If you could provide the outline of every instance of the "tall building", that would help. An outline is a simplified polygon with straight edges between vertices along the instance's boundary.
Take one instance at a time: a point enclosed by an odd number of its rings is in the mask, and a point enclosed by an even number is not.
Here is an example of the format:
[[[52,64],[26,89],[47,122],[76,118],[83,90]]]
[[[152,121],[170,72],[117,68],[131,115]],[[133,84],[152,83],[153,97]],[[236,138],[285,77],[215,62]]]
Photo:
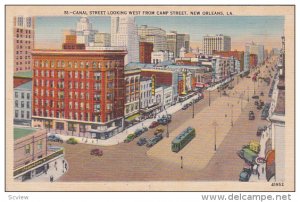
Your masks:
[[[153,43],[153,51],[155,52],[167,50],[166,33],[166,31],[160,28],[156,27],[149,26],[145,25],[143,25],[138,28],[138,34],[140,38],[140,42],[148,42]]]
[[[167,49],[172,52],[173,52],[175,57],[179,57],[180,51],[180,50],[183,46],[187,51],[190,49],[190,38],[189,34],[179,34],[175,31],[171,31],[170,33],[167,33]]]
[[[108,47],[111,46],[111,37],[110,33],[96,33],[95,35],[94,46],[104,47]]]
[[[126,54],[126,50],[116,47],[104,47],[103,49],[91,50],[33,50],[32,55],[34,64],[33,69],[32,121],[34,127],[41,126],[41,127],[71,135],[76,134],[80,134],[80,136],[90,135],[96,138],[105,139],[110,137],[123,129],[124,99],[124,58]]]
[[[150,64],[151,62],[151,54],[153,51],[153,43],[145,42],[140,42],[139,45],[139,53],[140,63],[145,63]]]
[[[26,16],[16,16],[15,18],[14,16],[13,32],[14,54],[13,52],[14,58],[14,62],[13,60],[14,68],[14,72],[25,71],[31,71],[32,67],[31,60],[31,51],[33,50],[34,46],[34,41],[35,23],[35,19],[34,17]]]
[[[125,65],[131,62],[139,62],[139,41],[137,27],[135,23],[135,18],[131,16],[124,16],[120,17],[111,17],[111,45],[114,46],[119,46],[126,47],[128,52],[125,58]]]
[[[264,46],[259,44],[257,44],[253,42],[249,43],[246,43],[245,48],[245,52],[250,55],[251,54],[256,54],[257,56],[257,61],[258,65],[259,65],[263,64],[264,60]]]
[[[213,35],[208,35],[203,37],[203,48],[204,54],[208,55],[212,55],[213,53],[213,51],[230,51],[231,49],[231,37],[229,36],[225,36],[221,34],[220,35],[216,35],[212,36]]]
[[[76,33],[77,41],[75,41],[79,44],[85,44],[85,46],[88,46],[90,42],[91,43],[95,41],[95,35],[97,32],[97,31],[92,29],[92,25],[87,17],[82,17],[77,24],[76,29]]]

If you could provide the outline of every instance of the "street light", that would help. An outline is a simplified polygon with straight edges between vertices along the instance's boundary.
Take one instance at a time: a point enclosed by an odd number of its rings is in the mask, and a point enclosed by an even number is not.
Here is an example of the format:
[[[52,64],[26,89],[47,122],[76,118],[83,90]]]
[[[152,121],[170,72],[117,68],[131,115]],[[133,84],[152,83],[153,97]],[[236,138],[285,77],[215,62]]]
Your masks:
[[[215,119],[214,122],[212,124],[214,127],[214,150],[216,153],[216,128],[218,125]]]
[[[233,126],[233,104],[231,104],[231,126]]]
[[[249,86],[247,86],[248,98],[248,103],[249,101]]]
[[[181,156],[181,169],[183,169],[183,156]]]
[[[169,123],[167,121],[167,132],[166,136],[168,139],[169,135],[169,128],[168,127]]]
[[[210,96],[210,89],[209,92],[209,107],[210,105],[210,101],[211,103]]]
[[[193,105],[192,110],[193,110],[192,113],[192,118],[194,118],[194,100],[191,102],[193,102],[192,107]]]

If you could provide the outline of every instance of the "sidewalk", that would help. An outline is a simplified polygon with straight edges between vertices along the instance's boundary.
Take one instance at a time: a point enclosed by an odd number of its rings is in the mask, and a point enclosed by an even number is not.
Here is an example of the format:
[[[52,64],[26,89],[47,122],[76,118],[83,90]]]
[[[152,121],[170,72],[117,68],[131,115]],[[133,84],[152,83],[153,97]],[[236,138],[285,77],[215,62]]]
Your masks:
[[[156,118],[148,119],[145,120],[129,128],[128,128],[121,132],[110,138],[105,140],[88,138],[83,137],[71,136],[56,134],[58,136],[65,141],[72,137],[76,139],[79,143],[104,146],[109,146],[116,145],[123,142],[130,133],[135,133],[136,129],[144,127],[149,127],[152,122],[158,120],[156,119],[160,117],[167,114],[173,114],[180,110],[181,110],[182,106],[190,102],[198,97],[198,95],[196,95],[181,103],[177,103],[176,105],[172,106],[161,112],[156,115]]]
[[[52,175],[54,183],[56,181],[68,171],[68,166],[69,168],[67,161],[63,158],[65,157],[60,157],[49,163],[49,168],[47,172],[42,174],[41,175],[34,178],[29,181],[32,182],[50,182],[50,178]]]

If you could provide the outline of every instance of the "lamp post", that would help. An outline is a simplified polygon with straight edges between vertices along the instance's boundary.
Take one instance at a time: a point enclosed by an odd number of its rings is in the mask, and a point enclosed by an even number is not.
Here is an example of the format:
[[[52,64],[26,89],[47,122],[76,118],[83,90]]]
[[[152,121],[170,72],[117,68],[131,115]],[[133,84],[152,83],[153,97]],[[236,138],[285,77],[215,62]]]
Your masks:
[[[248,98],[248,103],[249,101],[249,86],[247,86]]]
[[[166,136],[168,139],[169,135],[169,127],[168,129],[169,121],[167,124],[167,132]]]
[[[211,103],[210,96],[210,89],[209,92],[209,107],[210,105],[210,101]]]
[[[233,126],[233,104],[231,104],[231,126]]]
[[[216,153],[216,128],[218,125],[215,119],[214,122],[212,124],[214,127],[214,150]]]
[[[181,156],[181,169],[183,169],[183,156]]]
[[[192,110],[192,118],[194,118],[194,100],[191,102],[193,102],[192,107],[193,105]]]

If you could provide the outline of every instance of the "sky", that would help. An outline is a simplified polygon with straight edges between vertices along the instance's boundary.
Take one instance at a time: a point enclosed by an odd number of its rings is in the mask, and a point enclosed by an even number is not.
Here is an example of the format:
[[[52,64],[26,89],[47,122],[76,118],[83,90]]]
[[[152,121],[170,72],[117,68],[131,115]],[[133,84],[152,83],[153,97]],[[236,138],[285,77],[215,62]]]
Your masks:
[[[148,17],[138,16],[135,18],[137,26],[145,25],[159,27],[163,29],[167,32],[174,30],[180,33],[189,33],[192,48],[201,47],[202,37],[207,34],[211,35],[220,34],[231,36],[232,45],[232,49],[243,50],[245,43],[253,41],[265,45],[265,49],[270,49],[273,47],[281,47],[281,37],[284,32],[284,16],[201,16],[146,16]],[[76,24],[81,17],[36,17],[35,48],[61,48],[61,45],[64,39],[64,30],[72,29],[76,29]],[[100,32],[105,32],[110,33],[110,17],[97,17],[88,17],[94,28]]]

